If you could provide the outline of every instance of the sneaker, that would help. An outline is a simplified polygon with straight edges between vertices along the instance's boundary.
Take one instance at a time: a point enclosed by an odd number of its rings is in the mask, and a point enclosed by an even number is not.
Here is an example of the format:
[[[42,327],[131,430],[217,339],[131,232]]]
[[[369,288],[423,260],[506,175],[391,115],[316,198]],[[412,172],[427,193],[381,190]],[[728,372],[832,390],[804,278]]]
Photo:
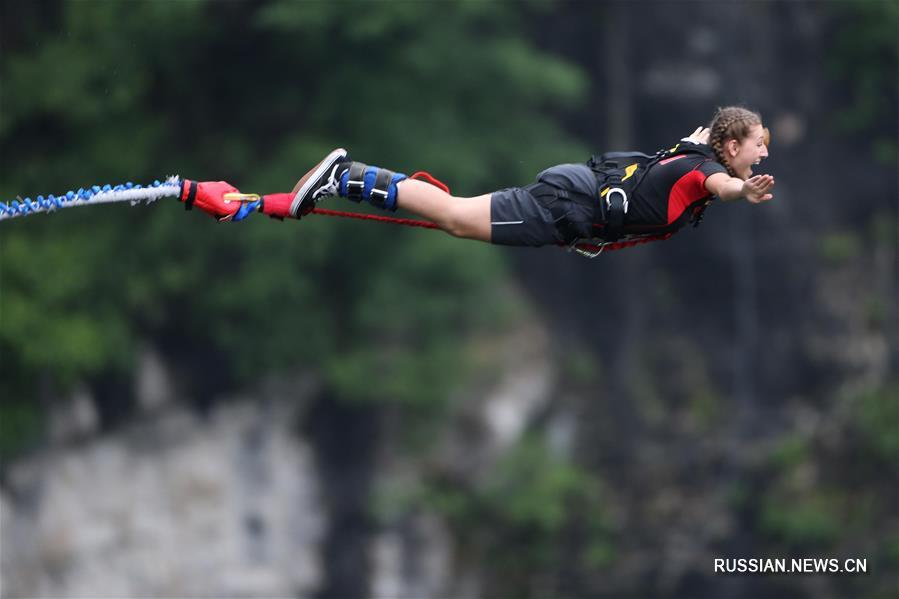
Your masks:
[[[309,213],[314,207],[315,203],[324,198],[338,195],[339,180],[343,170],[340,166],[347,162],[347,151],[342,148],[337,148],[331,152],[319,163],[299,180],[291,193],[295,194],[291,204],[290,211],[292,215],[299,217]]]

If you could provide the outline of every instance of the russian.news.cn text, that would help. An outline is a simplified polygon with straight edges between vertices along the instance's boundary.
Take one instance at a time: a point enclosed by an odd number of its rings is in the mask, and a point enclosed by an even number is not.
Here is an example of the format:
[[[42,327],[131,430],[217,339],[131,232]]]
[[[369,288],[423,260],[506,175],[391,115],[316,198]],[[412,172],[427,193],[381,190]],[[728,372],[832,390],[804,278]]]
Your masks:
[[[714,558],[714,572],[732,574],[754,573],[764,574],[768,573],[801,574],[863,574],[867,572],[867,559],[851,558],[844,559],[830,558]]]

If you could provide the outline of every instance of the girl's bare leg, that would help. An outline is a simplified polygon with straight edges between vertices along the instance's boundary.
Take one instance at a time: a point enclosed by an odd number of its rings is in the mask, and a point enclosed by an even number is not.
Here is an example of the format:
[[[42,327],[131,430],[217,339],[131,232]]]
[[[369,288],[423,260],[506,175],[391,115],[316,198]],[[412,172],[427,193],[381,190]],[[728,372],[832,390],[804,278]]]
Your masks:
[[[397,206],[433,222],[449,234],[459,237],[487,242],[491,241],[490,194],[466,198],[453,196],[433,185],[418,180],[406,179],[397,184]]]

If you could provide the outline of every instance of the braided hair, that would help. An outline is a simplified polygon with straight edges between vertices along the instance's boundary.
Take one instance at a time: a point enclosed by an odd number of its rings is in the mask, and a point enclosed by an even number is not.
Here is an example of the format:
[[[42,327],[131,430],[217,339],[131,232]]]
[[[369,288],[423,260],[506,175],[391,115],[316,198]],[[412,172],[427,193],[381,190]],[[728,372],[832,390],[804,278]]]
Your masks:
[[[715,114],[709,127],[709,144],[713,150],[718,160],[732,177],[737,177],[727,160],[723,145],[730,139],[742,140],[748,136],[751,128],[762,123],[761,116],[757,113],[742,107],[734,106],[719,108]],[[765,129],[765,142],[767,146],[769,139],[769,131]]]

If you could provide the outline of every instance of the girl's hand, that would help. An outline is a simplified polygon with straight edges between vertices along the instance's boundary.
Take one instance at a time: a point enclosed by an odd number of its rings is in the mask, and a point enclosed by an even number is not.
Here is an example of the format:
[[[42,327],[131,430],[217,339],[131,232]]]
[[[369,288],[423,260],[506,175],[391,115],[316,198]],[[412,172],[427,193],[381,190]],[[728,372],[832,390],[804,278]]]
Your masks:
[[[773,199],[773,195],[769,191],[774,185],[774,180],[773,176],[767,175],[756,175],[744,181],[742,189],[742,196],[746,198],[749,202],[756,204]]]
[[[709,129],[706,127],[699,126],[692,134],[686,137],[681,140],[697,144],[707,144],[709,139]]]

